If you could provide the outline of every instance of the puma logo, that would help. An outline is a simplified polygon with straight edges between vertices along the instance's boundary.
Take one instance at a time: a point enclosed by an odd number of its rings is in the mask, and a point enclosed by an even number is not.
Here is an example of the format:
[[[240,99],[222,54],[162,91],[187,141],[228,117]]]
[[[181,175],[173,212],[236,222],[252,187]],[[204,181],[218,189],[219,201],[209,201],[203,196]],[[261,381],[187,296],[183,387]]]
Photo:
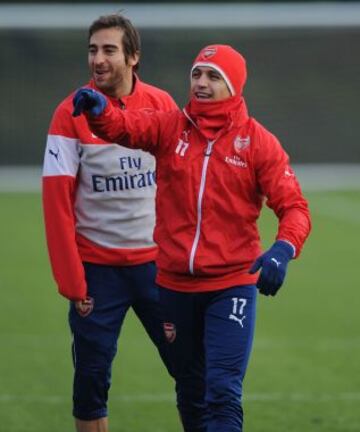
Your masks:
[[[59,149],[56,154],[52,149],[49,149],[49,153],[56,158],[57,161],[59,157]]]
[[[245,315],[241,318],[239,318],[233,314],[230,314],[229,317],[230,320],[233,320],[239,323],[239,324],[242,328],[244,327],[243,322],[243,321],[246,317],[246,315]]]
[[[272,260],[276,265],[278,268],[280,266],[281,262],[276,260],[275,258],[271,258],[271,262]]]

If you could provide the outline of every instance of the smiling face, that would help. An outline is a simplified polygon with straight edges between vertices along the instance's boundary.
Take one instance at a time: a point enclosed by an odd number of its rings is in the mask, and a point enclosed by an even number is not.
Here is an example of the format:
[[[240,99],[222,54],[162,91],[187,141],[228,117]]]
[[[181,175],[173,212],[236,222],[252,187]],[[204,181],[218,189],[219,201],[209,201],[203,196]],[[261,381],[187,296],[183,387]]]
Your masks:
[[[231,96],[230,91],[225,81],[220,73],[214,69],[210,67],[206,66],[197,66],[192,70],[191,77],[191,94],[195,99],[203,101],[216,101],[225,99]]]
[[[89,40],[88,61],[89,66],[92,77],[97,87],[109,96],[118,97],[118,98],[131,93],[133,81],[133,67],[139,62],[139,55],[130,56],[126,59],[123,48],[122,37],[123,39],[123,31],[118,28],[114,27],[99,30],[94,33]]]

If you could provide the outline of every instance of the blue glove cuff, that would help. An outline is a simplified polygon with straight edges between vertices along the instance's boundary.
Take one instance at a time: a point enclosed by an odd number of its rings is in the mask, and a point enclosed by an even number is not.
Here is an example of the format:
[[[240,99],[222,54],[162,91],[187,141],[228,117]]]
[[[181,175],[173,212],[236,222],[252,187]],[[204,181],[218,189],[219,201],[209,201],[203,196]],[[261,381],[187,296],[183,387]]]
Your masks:
[[[277,240],[273,245],[271,249],[274,251],[278,252],[285,256],[289,260],[293,259],[295,254],[295,249],[289,242],[281,240]]]

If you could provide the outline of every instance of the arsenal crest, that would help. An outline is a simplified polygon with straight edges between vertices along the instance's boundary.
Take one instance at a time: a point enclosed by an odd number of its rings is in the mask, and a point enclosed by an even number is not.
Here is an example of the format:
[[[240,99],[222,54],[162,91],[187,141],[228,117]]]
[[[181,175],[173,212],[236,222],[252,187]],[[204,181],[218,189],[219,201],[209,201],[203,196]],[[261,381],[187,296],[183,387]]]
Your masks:
[[[250,144],[250,137],[248,136],[244,138],[238,136],[237,135],[234,141],[234,148],[237,153],[239,153],[243,150],[247,148]]]
[[[89,315],[92,311],[94,307],[94,299],[91,297],[87,297],[86,299],[81,301],[75,302],[75,307],[78,313],[81,317],[85,317]]]
[[[176,328],[174,324],[173,323],[165,322],[163,324],[164,333],[167,341],[170,343],[174,342],[174,341],[176,337]]]
[[[210,47],[206,48],[203,52],[202,55],[205,59],[207,59],[211,57],[216,54],[217,50],[216,47]]]

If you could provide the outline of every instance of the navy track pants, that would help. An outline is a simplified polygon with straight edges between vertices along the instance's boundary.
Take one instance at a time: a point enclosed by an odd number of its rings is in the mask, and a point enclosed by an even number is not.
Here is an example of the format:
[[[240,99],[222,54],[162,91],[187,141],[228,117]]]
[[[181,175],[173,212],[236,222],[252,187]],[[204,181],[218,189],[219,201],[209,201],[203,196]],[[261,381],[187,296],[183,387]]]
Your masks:
[[[164,363],[167,365],[166,354],[166,343],[162,327],[163,320],[159,304],[159,289],[155,283],[156,265],[152,262],[135,266],[117,267],[86,263],[84,265],[88,287],[88,295],[94,299],[94,309],[88,316],[82,317],[78,314],[73,303],[70,303],[69,322],[73,337],[74,380],[73,385],[73,415],[77,418],[83,420],[92,420],[107,416],[107,408],[108,392],[111,381],[111,365],[117,350],[117,343],[122,324],[129,307],[132,307],[152,340],[157,347]]]
[[[178,292],[160,287],[160,300],[165,316],[164,330],[167,337],[171,373],[181,386],[176,385],[177,402],[185,432],[241,432],[243,427],[242,386],[251,350],[255,324],[257,290],[254,285],[234,287],[217,291],[201,293],[190,293]]]

